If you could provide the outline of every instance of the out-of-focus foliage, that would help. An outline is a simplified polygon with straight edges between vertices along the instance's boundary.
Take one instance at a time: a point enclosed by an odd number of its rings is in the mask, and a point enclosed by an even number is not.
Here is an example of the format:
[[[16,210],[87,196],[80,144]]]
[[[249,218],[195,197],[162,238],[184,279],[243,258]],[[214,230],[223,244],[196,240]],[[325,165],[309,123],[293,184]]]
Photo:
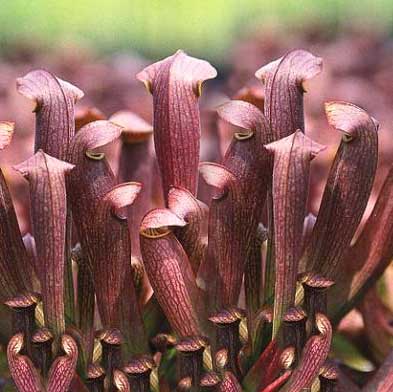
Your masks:
[[[280,1],[258,0],[247,0],[243,3],[236,0],[195,0],[189,1],[171,0],[86,0],[78,2],[66,0],[2,0],[0,16],[0,54],[16,41],[28,44],[42,44],[52,47],[62,42],[93,43],[94,47],[106,51],[132,48],[142,52],[150,57],[162,56],[180,47],[193,53],[203,55],[207,58],[224,61],[225,55],[234,39],[257,26],[276,25],[301,28],[306,24],[327,26],[330,32],[350,26],[357,25],[368,26],[378,29],[391,29],[393,22],[393,3],[389,0],[364,0],[352,1],[330,0],[288,0]]]

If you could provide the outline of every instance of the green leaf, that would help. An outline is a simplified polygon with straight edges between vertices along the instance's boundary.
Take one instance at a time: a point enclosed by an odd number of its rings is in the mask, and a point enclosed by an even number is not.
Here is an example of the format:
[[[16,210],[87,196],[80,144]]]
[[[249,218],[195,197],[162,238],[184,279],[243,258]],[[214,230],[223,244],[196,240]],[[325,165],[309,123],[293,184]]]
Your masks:
[[[364,372],[372,372],[375,368],[374,364],[366,358],[363,355],[352,342],[349,341],[346,337],[341,334],[336,333],[333,337],[332,342],[332,352],[334,357],[352,369]]]

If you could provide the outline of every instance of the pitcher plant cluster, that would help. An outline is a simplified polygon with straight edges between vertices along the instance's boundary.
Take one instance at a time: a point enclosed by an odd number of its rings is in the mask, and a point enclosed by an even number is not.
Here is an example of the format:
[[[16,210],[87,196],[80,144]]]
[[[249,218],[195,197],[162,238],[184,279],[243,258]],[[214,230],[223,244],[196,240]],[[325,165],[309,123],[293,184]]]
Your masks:
[[[324,154],[325,147],[308,137],[304,119],[305,82],[322,72],[322,59],[304,50],[295,50],[255,71],[264,88],[264,101],[257,106],[250,96],[228,102],[217,108],[219,118],[232,126],[233,138],[224,155],[214,162],[200,162],[201,128],[199,105],[203,82],[216,77],[216,69],[207,62],[180,52],[149,66],[136,75],[153,97],[153,125],[126,109],[116,113],[108,120],[88,115],[79,129],[75,129],[75,103],[83,97],[82,90],[44,70],[35,70],[16,80],[17,91],[35,103],[35,154],[13,168],[29,183],[32,234],[21,234],[5,177],[0,170],[0,296],[13,323],[7,350],[9,370],[19,392],[114,391],[246,391],[250,392],[351,391],[393,391],[393,354],[381,359],[379,369],[362,385],[341,369],[331,350],[332,336],[340,321],[352,308],[370,306],[381,313],[373,337],[385,350],[390,348],[383,331],[384,313],[375,285],[393,257],[393,169],[389,171],[371,214],[355,242],[354,238],[369,199],[378,162],[378,122],[362,108],[348,102],[336,101],[324,103],[330,132],[343,135],[329,172],[317,217],[307,211],[311,162],[317,155]],[[117,176],[111,169],[102,147],[120,139]],[[5,121],[0,123],[0,148],[4,150],[11,141],[15,124]],[[203,192],[205,203],[198,199]]]

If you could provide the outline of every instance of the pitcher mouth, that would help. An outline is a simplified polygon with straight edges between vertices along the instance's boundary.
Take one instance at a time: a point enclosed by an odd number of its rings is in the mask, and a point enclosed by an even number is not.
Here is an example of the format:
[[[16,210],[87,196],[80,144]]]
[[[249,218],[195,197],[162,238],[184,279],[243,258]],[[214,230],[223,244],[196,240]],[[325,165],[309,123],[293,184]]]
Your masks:
[[[140,231],[140,234],[145,237],[148,238],[160,238],[170,234],[171,230],[166,226],[162,226],[164,227],[154,228],[150,228]]]

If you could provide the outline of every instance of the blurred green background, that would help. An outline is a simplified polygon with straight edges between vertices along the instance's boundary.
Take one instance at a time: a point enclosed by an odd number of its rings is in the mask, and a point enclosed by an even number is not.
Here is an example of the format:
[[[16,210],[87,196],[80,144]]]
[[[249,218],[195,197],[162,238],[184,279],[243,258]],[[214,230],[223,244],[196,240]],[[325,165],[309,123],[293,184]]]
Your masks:
[[[260,0],[137,0],[0,0],[0,54],[6,52],[16,42],[42,47],[48,49],[56,45],[69,43],[90,44],[100,52],[109,52],[127,49],[134,49],[148,57],[155,58],[166,55],[180,47],[197,55],[202,55],[213,60],[222,61],[226,52],[234,40],[261,26],[277,25],[281,29],[303,28],[305,24],[327,27],[327,31],[333,33],[349,26],[358,26],[392,30],[393,20],[393,0],[360,0],[356,1],[334,0],[292,0],[288,1]]]

